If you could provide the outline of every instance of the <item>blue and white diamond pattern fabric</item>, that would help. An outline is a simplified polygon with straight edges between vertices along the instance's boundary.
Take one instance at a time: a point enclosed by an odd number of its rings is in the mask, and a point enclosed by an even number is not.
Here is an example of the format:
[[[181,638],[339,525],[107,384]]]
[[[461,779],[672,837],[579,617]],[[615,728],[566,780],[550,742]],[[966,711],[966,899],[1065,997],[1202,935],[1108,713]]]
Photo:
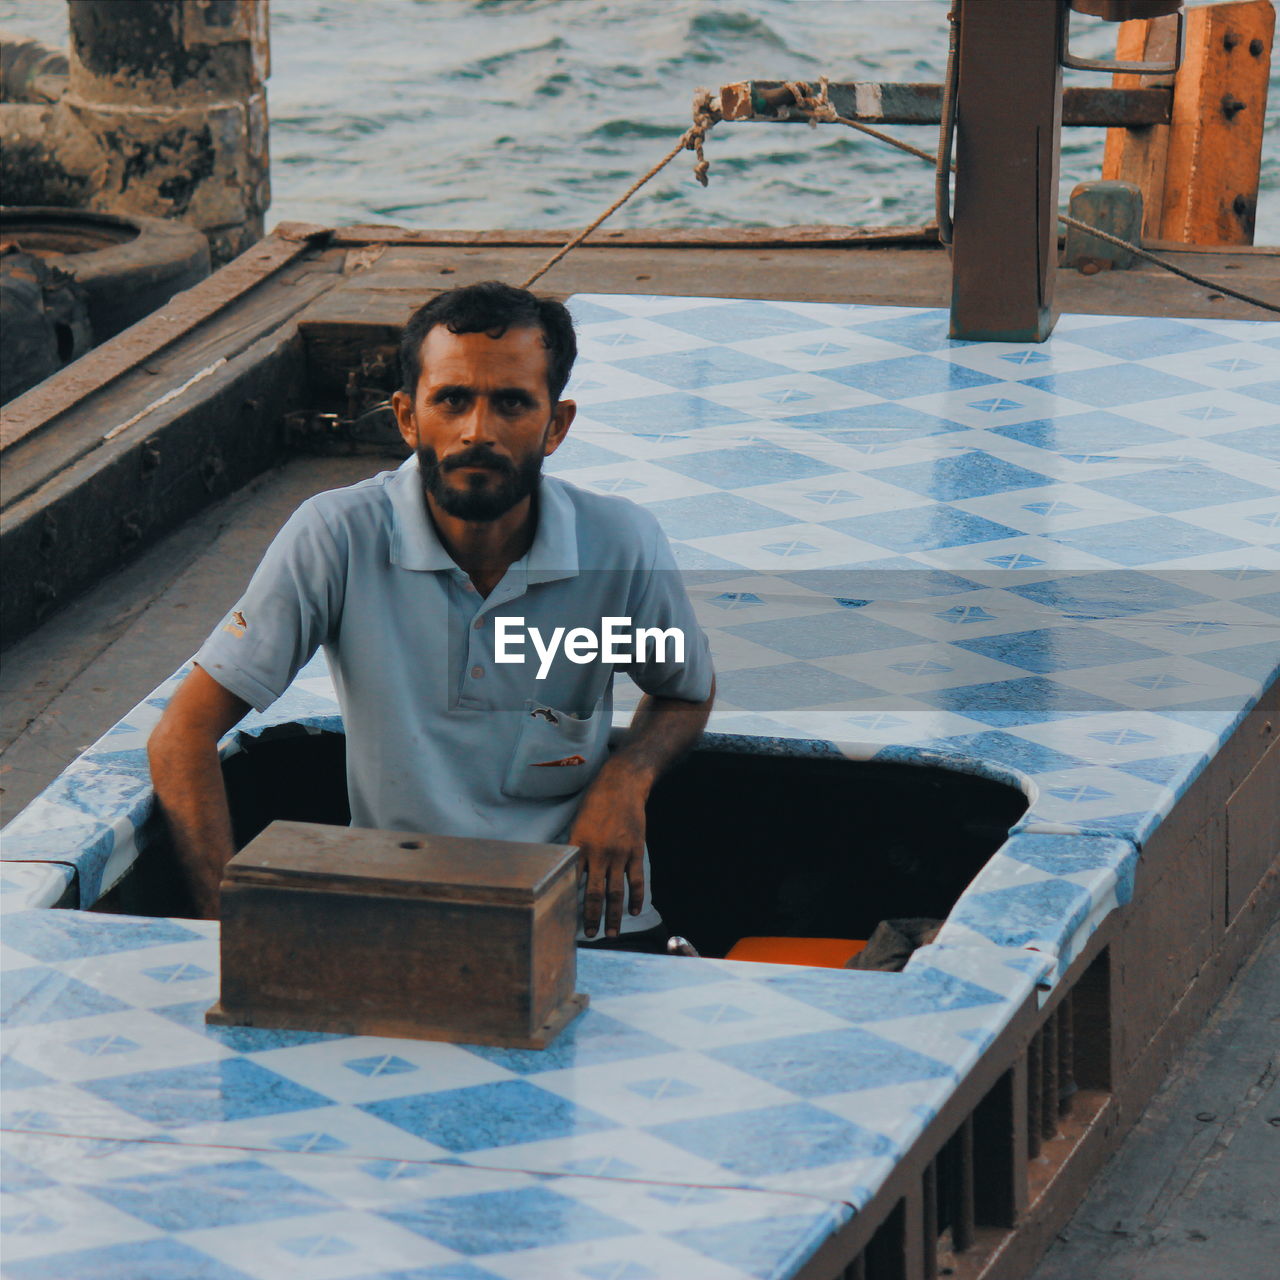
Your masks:
[[[922,964],[915,973],[891,975],[587,952],[580,957],[580,980],[593,1004],[546,1052],[204,1025],[202,1012],[217,998],[216,924],[34,911],[10,916],[4,936],[6,1051],[5,1126],[21,1133],[68,1133],[212,1148],[521,1170],[553,1176],[597,1176],[790,1194],[858,1208],[870,1195],[1032,989],[1033,976],[1006,968],[990,945],[970,962],[967,975]]]
[[[1138,851],[1128,840],[1091,836],[1015,833],[1001,849],[1001,853],[979,872],[947,919],[936,941],[941,945],[964,945],[991,941],[1002,947],[1029,949],[1054,960],[1056,977],[1061,975],[1080,952],[1106,915],[1132,898]]]
[[[1274,393],[1278,324],[1065,315],[1044,345],[951,342],[942,311],[696,299],[582,296],[578,439],[615,456],[593,464],[551,460],[561,475],[602,491],[626,481],[664,523],[691,578],[721,675],[713,731],[831,743],[848,756],[947,752],[1019,772],[1033,803],[1020,828],[1144,840],[1280,667],[1280,628],[1272,601],[1280,578],[1280,418]],[[1137,718],[1150,749],[1112,740]]]
[[[9,862],[0,867],[0,913],[39,908],[52,907],[63,899],[74,881],[74,872],[71,866],[52,862]]]
[[[331,1280],[397,1280],[408,1275],[443,1280],[495,1280],[693,1276],[716,1280],[790,1274],[849,1214],[847,1207],[808,1198],[729,1189],[650,1185],[609,1178],[541,1175],[335,1154],[316,1159],[290,1152],[23,1133],[7,1135],[0,1180],[7,1280],[164,1276],[218,1280],[274,1280],[283,1275],[315,1275]]]
[[[599,295],[573,300],[581,331],[578,425],[553,467],[575,483],[647,504],[667,528],[714,651],[721,685],[710,741],[760,752],[938,763],[1020,785],[1031,804],[1019,827],[900,976],[627,956],[582,956],[592,1008],[545,1054],[203,1025],[215,984],[214,925],[39,913],[73,885],[87,905],[133,862],[151,810],[144,744],[181,671],[101,739],[6,829],[3,858],[7,1121],[30,1155],[4,1169],[6,1192],[53,1185],[85,1214],[23,1199],[4,1225],[21,1245],[5,1275],[103,1274],[132,1275],[144,1256],[159,1274],[278,1275],[285,1255],[341,1278],[403,1272],[398,1243],[415,1242],[414,1265],[448,1276],[785,1275],[874,1188],[1033,989],[1048,991],[1106,915],[1131,894],[1136,852],[1272,680],[1280,663],[1280,423],[1276,325],[1065,315],[1045,345],[951,343],[941,311]],[[341,729],[332,683],[319,657],[280,702],[227,737],[224,755],[264,728]],[[271,1224],[184,1218],[184,1202],[242,1203],[244,1187],[270,1187]],[[82,1176],[51,1172],[70,1125],[107,1161]],[[640,1179],[653,1203],[628,1215],[607,1194]],[[373,1180],[385,1193],[325,1183],[321,1170]],[[371,1272],[363,1245],[373,1218],[386,1249]],[[167,1171],[129,1164],[141,1144]]]
[[[583,352],[572,389],[582,406],[570,443],[551,460],[554,470],[587,488],[625,493],[661,518],[689,576],[721,677],[713,733],[831,746],[849,757],[940,753],[1019,776],[1033,802],[1020,827],[1145,839],[1275,673],[1280,651],[1280,415],[1274,399],[1276,323],[1065,316],[1045,345],[950,342],[944,312],[919,309],[595,295],[575,299]],[[171,686],[166,684],[80,759],[6,830],[6,860],[73,858],[82,903],[91,902],[129,866],[150,802],[142,746]],[[225,746],[272,723],[340,729],[332,686],[319,659],[265,716],[251,716]],[[1141,756],[1108,740],[1137,717],[1153,745]]]
[[[580,978],[594,1002],[547,1052],[205,1025],[202,1012],[216,997],[216,924],[29,910],[9,916],[4,934],[6,1159],[0,1174],[8,1276],[124,1275],[151,1264],[179,1275],[270,1277],[281,1273],[281,1251],[325,1262],[325,1275],[365,1278],[413,1265],[471,1263],[505,1277],[589,1274],[628,1258],[658,1275],[787,1276],[868,1198],[1030,992],[1039,972],[991,947],[926,947],[907,974],[862,973],[592,952],[581,954]]]
[[[145,743],[173,692],[191,669],[188,663],[167,679],[79,757],[5,827],[0,857],[4,863],[4,877],[16,886],[27,883],[40,899],[32,902],[20,895],[12,900],[19,906],[52,905],[73,884],[81,907],[93,904],[122,877],[136,859],[154,805]],[[238,751],[243,740],[280,725],[295,725],[299,732],[341,731],[342,724],[332,680],[321,653],[300,672],[286,694],[264,714],[252,712],[220,744],[224,759]],[[12,864],[61,864],[62,888],[55,893],[48,879],[38,891],[30,877],[20,882]],[[16,890],[4,889],[2,903]]]

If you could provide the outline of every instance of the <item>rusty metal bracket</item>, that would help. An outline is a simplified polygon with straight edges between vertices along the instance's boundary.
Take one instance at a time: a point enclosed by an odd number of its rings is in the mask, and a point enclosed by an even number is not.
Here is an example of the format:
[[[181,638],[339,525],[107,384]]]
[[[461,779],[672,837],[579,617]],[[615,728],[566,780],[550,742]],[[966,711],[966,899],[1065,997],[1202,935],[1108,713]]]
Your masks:
[[[357,413],[345,415],[332,412],[297,412],[286,415],[284,422],[287,443],[290,448],[319,453],[367,453],[406,456],[408,452],[389,404],[383,400]]]
[[[342,420],[339,414],[328,412],[311,412],[302,411],[287,414],[284,419],[286,439],[290,447],[305,446],[317,443],[338,442],[343,441]]]
[[[1105,72],[1120,74],[1167,75],[1176,73],[1181,66],[1185,48],[1185,11],[1180,7],[1176,12],[1176,31],[1173,58],[1171,62],[1148,61],[1121,61],[1078,57],[1070,52],[1070,17],[1072,10],[1068,5],[1063,5],[1062,11],[1061,64],[1070,69]]]

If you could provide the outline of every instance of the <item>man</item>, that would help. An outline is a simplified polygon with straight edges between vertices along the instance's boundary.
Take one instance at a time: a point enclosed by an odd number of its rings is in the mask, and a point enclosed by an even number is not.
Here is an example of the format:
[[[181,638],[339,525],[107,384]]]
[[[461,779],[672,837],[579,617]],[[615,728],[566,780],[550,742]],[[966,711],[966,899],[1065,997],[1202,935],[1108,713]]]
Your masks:
[[[235,849],[215,744],[251,708],[266,709],[321,644],[333,673],[347,734],[348,787],[354,826],[580,845],[583,888],[581,940],[595,938],[603,916],[606,945],[659,950],[665,935],[649,894],[643,808],[654,781],[703,732],[715,689],[709,655],[664,536],[653,517],[627,500],[590,493],[541,474],[542,463],[566,438],[577,406],[560,398],[577,353],[571,319],[562,304],[493,281],[446,292],[419,308],[405,328],[400,350],[403,384],[391,403],[412,456],[399,469],[307,500],[281,530],[239,602],[197,654],[195,669],[177,690],[149,744],[155,791],[201,914],[216,919],[221,871]],[[567,643],[575,630],[599,631],[608,619],[662,632],[671,643],[629,653],[622,663],[585,659]],[[645,691],[623,743],[609,754],[613,674],[620,664]],[[553,656],[547,641],[559,626],[565,646]]]

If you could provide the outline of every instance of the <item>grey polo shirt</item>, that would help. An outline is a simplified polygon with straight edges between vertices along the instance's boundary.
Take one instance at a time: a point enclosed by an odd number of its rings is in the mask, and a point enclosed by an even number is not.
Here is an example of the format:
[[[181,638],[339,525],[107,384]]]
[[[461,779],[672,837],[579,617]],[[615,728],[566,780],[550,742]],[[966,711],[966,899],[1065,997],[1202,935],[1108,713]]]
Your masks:
[[[428,517],[415,457],[397,469],[305,501],[273,541],[240,600],[199,651],[196,660],[217,682],[261,711],[279,697],[318,647],[323,646],[335,683],[347,735],[347,778],[354,826],[533,842],[564,841],[584,790],[607,757],[614,673],[621,667],[647,693],[701,702],[711,692],[712,668],[707,641],[696,621],[666,539],[654,516],[624,498],[593,494],[550,476],[541,478],[534,543],[484,599],[442,546]],[[605,618],[630,618],[632,626],[683,632],[683,662],[670,639],[663,654],[651,642],[637,661],[573,661],[563,643],[544,664],[531,640],[536,627],[546,649],[557,627],[602,632]],[[649,893],[646,857],[646,900],[641,915],[622,919],[625,932],[658,924]],[[498,628],[508,637],[500,652],[526,660],[497,662]],[[626,648],[626,632],[615,623],[615,658]]]

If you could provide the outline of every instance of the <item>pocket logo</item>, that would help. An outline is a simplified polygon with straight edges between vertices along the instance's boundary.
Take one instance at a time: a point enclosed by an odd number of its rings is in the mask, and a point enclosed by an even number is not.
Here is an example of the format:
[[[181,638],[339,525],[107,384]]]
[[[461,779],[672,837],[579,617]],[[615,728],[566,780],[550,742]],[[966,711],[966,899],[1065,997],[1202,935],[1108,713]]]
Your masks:
[[[578,766],[586,764],[585,758],[579,754],[575,754],[570,756],[554,760],[539,762],[533,762],[530,767],[555,767]]]

